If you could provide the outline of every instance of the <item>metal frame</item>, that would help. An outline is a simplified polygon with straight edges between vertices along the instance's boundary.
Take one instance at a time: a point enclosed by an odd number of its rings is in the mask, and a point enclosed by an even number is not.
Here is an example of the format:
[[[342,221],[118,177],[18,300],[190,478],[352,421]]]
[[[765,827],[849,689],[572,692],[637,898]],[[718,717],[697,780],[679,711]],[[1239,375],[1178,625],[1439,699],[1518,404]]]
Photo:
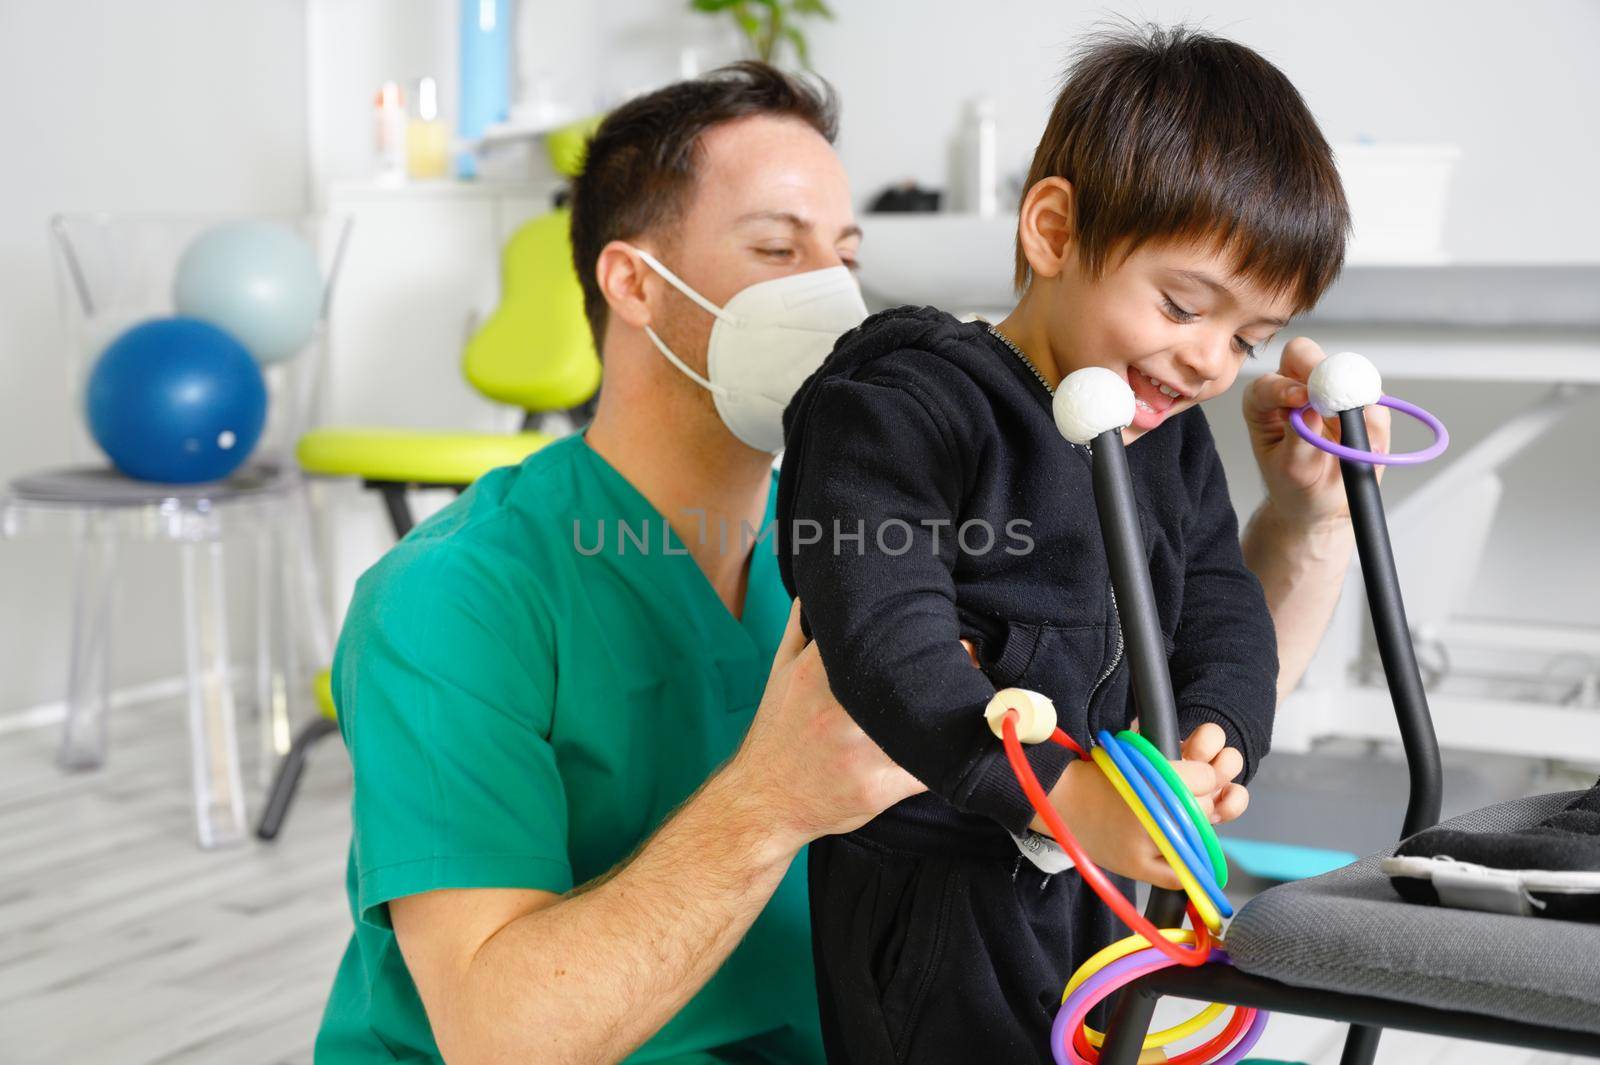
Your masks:
[[[1388,999],[1301,988],[1246,973],[1229,966],[1206,966],[1193,969],[1172,968],[1145,976],[1127,988],[1152,1001],[1164,995],[1244,1006],[1356,1024],[1354,1031],[1379,1031],[1384,1028],[1395,1028],[1448,1037],[1593,1057],[1600,1056],[1600,1039],[1595,1034],[1501,1019],[1483,1014],[1433,1008]],[[1343,1061],[1351,1061],[1348,1041]]]
[[[1117,996],[1099,1060],[1104,1065],[1136,1065],[1157,1000],[1164,994],[1350,1022],[1340,1065],[1372,1065],[1382,1029],[1392,1027],[1457,1038],[1600,1057],[1600,1038],[1588,1033],[1379,998],[1291,986],[1222,966],[1162,969],[1127,985]],[[1381,499],[1372,466],[1341,461],[1373,624],[1405,752],[1411,787],[1401,839],[1437,823],[1443,783],[1439,751],[1407,624]],[[1182,919],[1181,895],[1153,890],[1147,915],[1162,928]],[[1369,449],[1363,411],[1359,409],[1340,413],[1342,438],[1355,449]]]

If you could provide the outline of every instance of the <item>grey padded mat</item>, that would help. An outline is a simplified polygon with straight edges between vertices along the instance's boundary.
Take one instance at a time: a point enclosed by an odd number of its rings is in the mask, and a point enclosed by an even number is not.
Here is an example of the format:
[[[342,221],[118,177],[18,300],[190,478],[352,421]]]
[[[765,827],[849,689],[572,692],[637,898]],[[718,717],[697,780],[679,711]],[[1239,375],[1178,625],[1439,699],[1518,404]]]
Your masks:
[[[171,500],[184,505],[204,501],[225,502],[232,499],[286,490],[292,482],[282,467],[264,463],[247,463],[228,478],[220,481],[191,484],[169,484],[133,480],[110,467],[84,466],[43,471],[13,479],[10,488],[15,498],[28,502],[61,505],[96,506],[133,506],[158,504]]]
[[[1367,995],[1600,1034],[1600,925],[1415,905],[1401,900],[1377,864],[1390,850],[1321,876],[1268,889],[1243,907],[1227,932],[1226,948],[1242,971],[1296,986]],[[1492,831],[1530,827],[1582,794],[1575,791],[1519,799],[1452,818],[1444,824],[1465,831]]]

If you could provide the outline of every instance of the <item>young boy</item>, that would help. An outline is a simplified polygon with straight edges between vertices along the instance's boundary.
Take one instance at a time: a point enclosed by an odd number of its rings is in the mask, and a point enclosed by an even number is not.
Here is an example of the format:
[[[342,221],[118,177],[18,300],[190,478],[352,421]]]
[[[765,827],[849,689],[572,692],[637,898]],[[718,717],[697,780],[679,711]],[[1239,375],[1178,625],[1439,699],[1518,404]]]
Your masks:
[[[1035,153],[1018,219],[1016,308],[997,325],[965,323],[932,308],[884,311],[846,335],[785,411],[786,448],[777,501],[781,573],[818,645],[836,696],[867,733],[929,788],[852,834],[814,843],[810,856],[813,937],[828,1060],[860,1063],[1048,1060],[1048,1031],[1068,975],[1091,952],[1123,933],[1077,874],[1055,875],[1029,831],[1042,830],[981,714],[995,690],[1014,685],[1049,695],[1067,732],[1087,745],[1098,728],[1127,728],[1135,712],[1084,449],[1065,442],[1051,420],[1052,389],[1070,371],[1096,364],[1126,376],[1138,399],[1135,423],[1124,433],[1185,742],[1185,778],[1220,821],[1240,813],[1246,783],[1270,744],[1277,663],[1273,629],[1258,582],[1243,564],[1224,476],[1200,403],[1227,391],[1243,362],[1324,291],[1341,266],[1349,215],[1329,149],[1299,94],[1279,71],[1248,48],[1181,29],[1099,37],[1078,58]],[[1174,888],[1176,881],[1100,772],[1045,743],[1028,753],[1055,806],[1094,859],[1112,871]],[[957,636],[972,642],[979,670],[958,647]]]

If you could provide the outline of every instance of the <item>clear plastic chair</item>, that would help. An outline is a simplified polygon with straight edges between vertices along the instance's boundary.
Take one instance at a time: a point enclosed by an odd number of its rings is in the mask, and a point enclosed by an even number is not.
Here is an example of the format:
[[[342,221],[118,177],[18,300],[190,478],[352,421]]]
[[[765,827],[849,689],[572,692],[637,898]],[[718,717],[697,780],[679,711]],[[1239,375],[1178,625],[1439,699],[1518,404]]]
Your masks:
[[[349,229],[348,220],[319,217],[272,218],[299,233],[316,250],[324,284],[320,322],[305,351],[265,368],[270,400],[267,429],[250,460],[224,481],[193,485],[154,484],[125,478],[90,444],[86,430],[76,434],[74,465],[32,472],[14,479],[0,499],[0,537],[72,535],[76,542],[76,571],[65,719],[57,762],[66,770],[93,770],[107,757],[114,610],[120,544],[135,539],[166,541],[177,546],[194,804],[199,844],[207,848],[239,842],[247,835],[225,582],[225,542],[247,542],[255,556],[254,708],[259,718],[263,781],[290,744],[294,703],[310,697],[309,673],[301,669],[300,642],[306,640],[318,665],[332,649],[317,576],[307,488],[289,451],[306,424],[322,361],[327,315]],[[83,384],[93,360],[108,341],[137,321],[173,313],[171,291],[176,265],[189,242],[227,216],[57,216],[51,224],[73,408],[81,420]]]

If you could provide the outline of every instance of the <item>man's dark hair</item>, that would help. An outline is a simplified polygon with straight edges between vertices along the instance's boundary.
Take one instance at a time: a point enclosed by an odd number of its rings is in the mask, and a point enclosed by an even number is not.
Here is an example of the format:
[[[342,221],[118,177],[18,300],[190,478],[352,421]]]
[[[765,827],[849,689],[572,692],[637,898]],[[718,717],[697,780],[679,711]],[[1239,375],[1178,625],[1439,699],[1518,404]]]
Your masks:
[[[584,294],[585,310],[598,352],[602,347],[608,308],[595,276],[600,251],[612,240],[630,239],[676,225],[690,201],[696,180],[702,134],[718,124],[753,115],[787,116],[805,122],[831,143],[838,132],[835,94],[825,82],[802,81],[762,62],[746,61],[722,67],[701,78],[679,82],[628,101],[606,117],[590,141],[581,173],[573,181],[571,196],[571,231],[574,261]]]
[[[1047,177],[1060,176],[1073,184],[1074,232],[1080,262],[1091,276],[1100,276],[1114,254],[1127,255],[1151,240],[1175,239],[1224,248],[1236,258],[1240,273],[1270,291],[1293,293],[1297,313],[1311,308],[1340,271],[1350,224],[1348,207],[1330,149],[1302,97],[1282,72],[1249,47],[1182,27],[1108,30],[1096,34],[1077,52],[1031,164],[1023,193]],[[1032,276],[1019,241],[1015,258],[1015,284],[1020,293]]]

